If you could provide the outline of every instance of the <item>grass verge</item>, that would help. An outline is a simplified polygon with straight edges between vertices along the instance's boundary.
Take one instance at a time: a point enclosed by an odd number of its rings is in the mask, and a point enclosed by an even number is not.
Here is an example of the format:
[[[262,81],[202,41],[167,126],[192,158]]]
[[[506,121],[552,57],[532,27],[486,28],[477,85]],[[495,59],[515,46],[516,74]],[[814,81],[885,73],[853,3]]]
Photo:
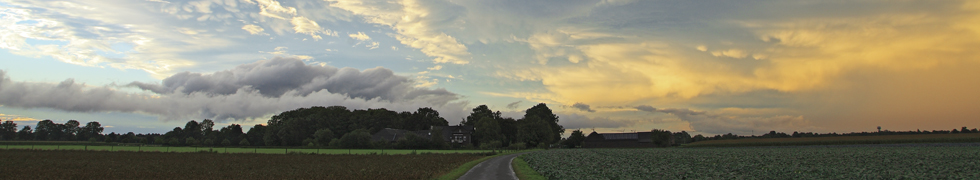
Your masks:
[[[543,176],[538,172],[531,168],[527,162],[521,157],[525,155],[522,155],[515,158],[512,162],[512,166],[514,169],[515,175],[521,180],[547,180],[547,178]]]
[[[502,153],[495,155],[482,158],[472,161],[466,163],[441,176],[434,179],[438,180],[454,180],[458,179],[475,166],[480,163],[494,157],[511,154],[536,151],[541,149],[530,149],[532,150],[515,151]]]

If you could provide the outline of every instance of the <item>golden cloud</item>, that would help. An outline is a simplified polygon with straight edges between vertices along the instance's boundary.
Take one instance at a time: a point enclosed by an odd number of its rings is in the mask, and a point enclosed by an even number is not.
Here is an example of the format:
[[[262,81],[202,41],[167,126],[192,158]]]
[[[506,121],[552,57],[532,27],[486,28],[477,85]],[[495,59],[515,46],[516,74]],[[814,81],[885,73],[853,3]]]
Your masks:
[[[945,64],[980,62],[980,52],[975,51],[980,45],[980,26],[962,22],[975,22],[980,16],[976,11],[964,11],[950,14],[882,14],[857,17],[844,17],[738,21],[740,28],[756,34],[765,45],[739,47],[739,42],[731,43],[737,47],[712,52],[714,56],[704,56],[707,46],[699,45],[694,51],[688,45],[662,40],[625,40],[618,42],[583,43],[572,39],[576,32],[568,32],[562,37],[547,32],[532,36],[530,46],[537,51],[539,57],[571,57],[580,53],[587,61],[582,65],[552,66],[539,66],[526,70],[534,72],[510,78],[525,80],[540,80],[556,97],[554,101],[569,103],[576,102],[599,105],[627,104],[659,99],[686,99],[714,93],[741,93],[759,90],[774,90],[782,92],[804,92],[832,88],[841,82],[844,74],[872,70],[883,70],[895,72],[929,69]],[[752,59],[724,60],[718,58],[743,58],[752,56]],[[977,8],[976,3],[970,3],[967,8]],[[597,32],[589,32],[591,38]],[[751,63],[743,61],[761,61]]]

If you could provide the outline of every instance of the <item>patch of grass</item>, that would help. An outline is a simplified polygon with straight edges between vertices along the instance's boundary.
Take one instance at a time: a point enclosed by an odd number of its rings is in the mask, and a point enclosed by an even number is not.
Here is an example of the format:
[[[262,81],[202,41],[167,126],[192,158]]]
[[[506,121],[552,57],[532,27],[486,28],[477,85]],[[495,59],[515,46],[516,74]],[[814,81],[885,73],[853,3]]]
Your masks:
[[[468,162],[437,178],[437,180],[454,180],[458,179],[471,169],[478,164],[491,158],[503,155],[518,153],[537,151],[541,149],[530,149],[532,150],[515,151],[500,153],[499,154],[482,158]]]
[[[913,143],[957,143],[980,142],[980,133],[958,133],[956,134],[926,134],[904,135],[859,136],[814,137],[790,138],[753,138],[726,140],[717,140],[701,141],[683,145],[681,147],[727,147],[750,146],[793,146],[816,145],[835,145],[858,144],[890,144]]]
[[[525,155],[522,155],[515,158],[512,162],[512,166],[517,177],[521,180],[547,180],[547,178],[543,176],[539,173],[530,167],[528,163],[521,158]]]

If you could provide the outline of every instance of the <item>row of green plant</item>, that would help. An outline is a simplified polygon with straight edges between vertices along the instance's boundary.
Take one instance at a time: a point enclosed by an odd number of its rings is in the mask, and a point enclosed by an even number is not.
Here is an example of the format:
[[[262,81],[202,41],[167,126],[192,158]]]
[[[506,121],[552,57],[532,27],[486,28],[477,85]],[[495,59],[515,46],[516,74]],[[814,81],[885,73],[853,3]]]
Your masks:
[[[549,179],[976,179],[980,178],[980,163],[976,163],[980,156],[980,148],[970,147],[862,147],[809,148],[805,147],[787,148],[665,148],[643,149],[559,149],[529,153],[523,157],[533,169]]]

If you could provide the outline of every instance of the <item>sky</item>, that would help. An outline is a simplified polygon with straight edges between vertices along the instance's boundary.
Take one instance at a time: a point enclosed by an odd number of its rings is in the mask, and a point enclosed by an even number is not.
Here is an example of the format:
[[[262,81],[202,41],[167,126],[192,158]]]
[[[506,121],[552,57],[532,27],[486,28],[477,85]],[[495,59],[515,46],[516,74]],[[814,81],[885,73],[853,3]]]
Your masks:
[[[662,129],[709,135],[730,133],[760,135],[770,131],[791,132],[856,132],[882,130],[944,130],[980,127],[980,31],[980,2],[968,0],[929,1],[925,0],[791,1],[751,0],[563,0],[515,1],[456,0],[99,0],[0,0],[0,65],[0,120],[14,120],[20,125],[35,125],[38,120],[100,122],[108,132],[163,133],[190,120],[214,119],[221,126],[234,123],[252,127],[283,111],[312,106],[345,106],[351,109],[385,108],[396,111],[410,111],[430,106],[455,125],[475,107],[484,104],[508,117],[520,118],[527,108],[543,102],[553,109],[566,129],[603,132],[626,132]]]

